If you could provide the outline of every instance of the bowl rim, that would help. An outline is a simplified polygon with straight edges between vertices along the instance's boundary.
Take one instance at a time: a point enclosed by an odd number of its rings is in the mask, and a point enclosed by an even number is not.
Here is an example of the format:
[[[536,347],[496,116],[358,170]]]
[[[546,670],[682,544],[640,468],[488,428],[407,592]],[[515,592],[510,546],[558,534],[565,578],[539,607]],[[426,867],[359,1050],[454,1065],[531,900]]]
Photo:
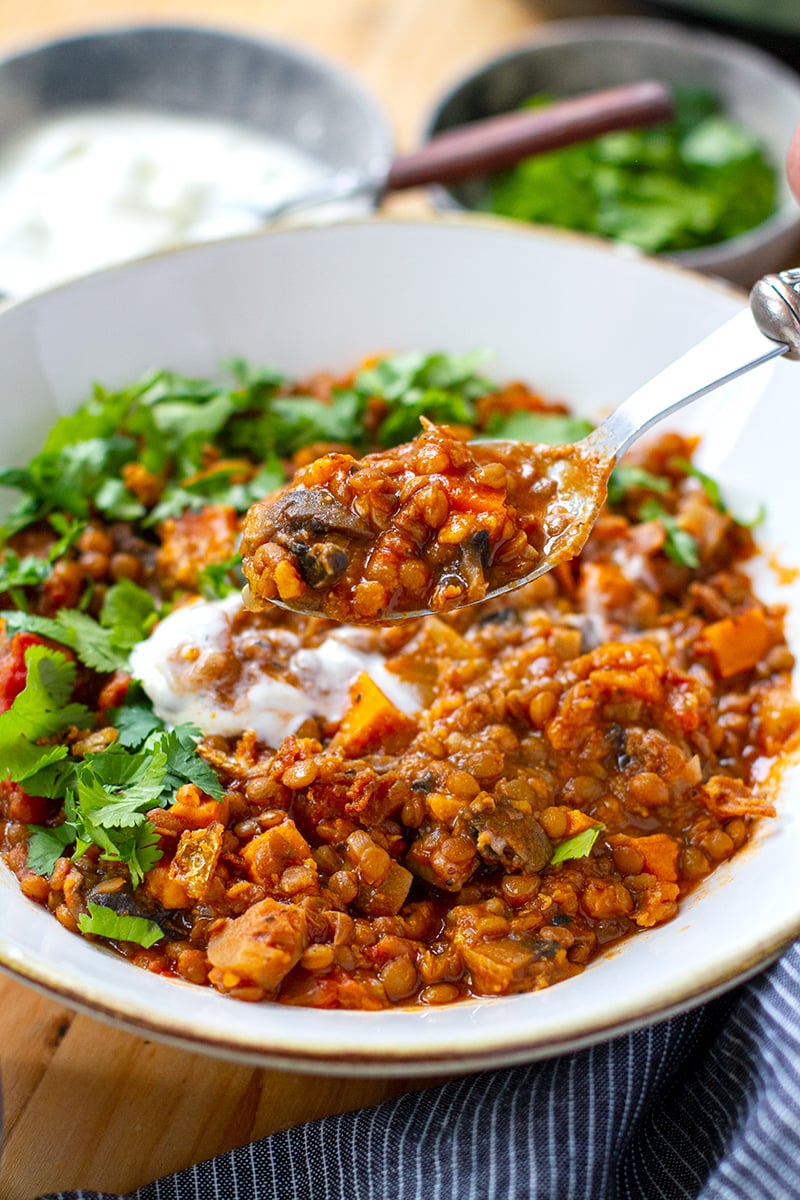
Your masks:
[[[156,1012],[134,992],[109,1000],[106,986],[91,979],[79,989],[59,961],[29,958],[0,934],[0,971],[50,997],[56,997],[82,1013],[143,1036],[152,1035],[176,1047],[267,1067],[358,1076],[422,1076],[439,1074],[446,1066],[465,1072],[529,1062],[586,1047],[696,1007],[753,976],[771,962],[800,934],[800,910],[777,919],[769,933],[753,941],[747,953],[733,952],[710,968],[706,961],[695,968],[690,982],[684,979],[644,1005],[622,1004],[614,1017],[599,1016],[578,1033],[566,1029],[530,1043],[531,1033],[505,1032],[501,1021],[490,1039],[466,1048],[452,1029],[432,1048],[427,1045],[412,1051],[387,1033],[379,1048],[358,1044],[358,1023],[364,1015],[357,1012],[335,1012],[344,1030],[347,1025],[349,1043],[344,1050],[331,1035],[306,1046],[280,1044],[274,1035],[260,1042],[247,1032],[220,1032],[206,1017],[176,1031],[174,1018],[164,1011]],[[334,222],[330,229],[375,230],[385,227],[441,229],[449,227],[500,232],[513,239],[564,241],[618,258],[643,259],[659,272],[687,278],[707,292],[742,302],[746,293],[724,280],[705,277],[668,260],[644,256],[619,244],[573,231],[527,224],[480,214],[463,213],[453,216],[377,215]],[[13,300],[0,308],[0,322],[13,312],[37,306],[52,295],[92,285],[97,278],[135,270],[148,262],[198,255],[231,243],[326,234],[320,226],[286,226],[248,232],[211,242],[159,250],[135,260],[98,269],[85,276],[63,282],[43,292]],[[416,1010],[399,1008],[374,1015],[390,1025]],[[168,980],[178,999],[182,988],[201,995],[205,990],[176,979]],[[459,1008],[467,1020],[472,1005],[468,1001],[446,1007],[450,1013]],[[108,948],[95,945],[91,951],[119,960]],[[476,1001],[502,1006],[515,996]],[[136,968],[120,961],[120,967],[135,973]],[[441,1010],[418,1010],[424,1016]],[[20,892],[21,901],[34,905]]]
[[[216,42],[222,47],[233,46],[275,53],[325,77],[363,113],[377,144],[383,147],[371,157],[369,169],[388,172],[395,150],[394,131],[387,112],[379,98],[352,68],[340,61],[320,53],[293,39],[274,36],[241,24],[222,24],[216,21],[196,24],[178,21],[133,21],[124,19],[66,31],[51,38],[42,38],[9,44],[0,55],[0,77],[6,68],[45,53],[57,52],[64,47],[85,44],[121,43],[130,37],[170,35]]]
[[[420,132],[420,141],[425,142],[438,132],[437,124],[445,107],[459,91],[485,74],[540,48],[564,46],[581,42],[641,42],[678,47],[691,43],[692,49],[761,69],[765,77],[776,78],[797,93],[797,118],[800,123],[800,76],[776,56],[733,35],[706,28],[696,28],[677,20],[619,15],[581,18],[558,18],[538,26],[534,30],[508,42],[489,58],[478,59],[454,76],[438,93],[427,113]],[[767,240],[800,230],[800,204],[791,197],[784,179],[783,163],[775,163],[775,167],[782,199],[773,213],[758,225],[731,238],[705,246],[653,255],[660,259],[667,259],[687,268],[712,269],[758,248]],[[446,185],[436,184],[428,189],[434,208],[448,213],[477,211],[461,204]]]

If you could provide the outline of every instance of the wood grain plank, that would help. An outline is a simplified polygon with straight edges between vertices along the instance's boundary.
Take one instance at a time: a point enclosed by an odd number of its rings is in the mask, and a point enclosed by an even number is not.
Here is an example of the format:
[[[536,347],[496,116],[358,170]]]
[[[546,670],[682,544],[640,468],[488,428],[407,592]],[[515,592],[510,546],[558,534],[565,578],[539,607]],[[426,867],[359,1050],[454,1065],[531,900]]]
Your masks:
[[[16,990],[23,998],[13,997],[15,1011],[34,1002],[41,1013],[39,1024],[48,1057],[45,1068],[20,1045],[19,1071],[3,1038],[2,1071],[18,1081],[14,1089],[14,1119],[7,1124],[5,1150],[0,1168],[0,1194],[6,1200],[26,1200],[43,1191],[81,1187],[126,1192],[152,1179],[306,1119],[376,1103],[406,1086],[399,1081],[357,1080],[260,1070],[157,1044],[79,1015],[72,1018],[62,1036],[52,1039],[54,1028],[60,1033],[65,1011],[12,982],[3,994]]]
[[[2,1092],[5,1136],[9,1136],[30,1098],[47,1071],[52,1059],[75,1016],[72,1011],[21,986],[6,976],[0,974],[0,1078],[2,1082]]]

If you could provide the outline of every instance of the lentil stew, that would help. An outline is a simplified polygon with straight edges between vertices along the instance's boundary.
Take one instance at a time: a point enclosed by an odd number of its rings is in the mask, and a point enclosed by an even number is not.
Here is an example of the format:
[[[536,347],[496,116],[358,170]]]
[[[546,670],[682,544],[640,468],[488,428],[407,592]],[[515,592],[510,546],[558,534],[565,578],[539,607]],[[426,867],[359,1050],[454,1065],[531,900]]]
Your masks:
[[[692,466],[693,443],[672,433],[636,450],[613,474],[608,499],[582,555],[512,594],[454,613],[353,630],[268,607],[254,613],[241,604],[236,545],[250,505],[322,455],[359,457],[405,439],[409,432],[375,384],[378,363],[340,381],[319,375],[300,386],[267,372],[241,376],[231,391],[162,375],[115,396],[99,395],[51,436],[41,456],[10,478],[24,495],[8,522],[2,573],[4,635],[0,647],[0,852],[28,898],[45,906],[68,931],[101,941],[144,969],[209,986],[239,1000],[364,1009],[531,991],[574,976],[610,945],[673,918],[690,890],[748,843],[755,821],[775,815],[764,781],[798,736],[800,711],[791,693],[792,656],[784,639],[782,610],[760,602],[742,565],[755,549],[752,535],[725,506],[714,484]],[[448,427],[431,442],[468,451],[465,425],[486,432],[513,413],[559,422],[559,442],[568,415],[521,383],[500,387],[454,368],[448,386],[429,393],[427,416]]]

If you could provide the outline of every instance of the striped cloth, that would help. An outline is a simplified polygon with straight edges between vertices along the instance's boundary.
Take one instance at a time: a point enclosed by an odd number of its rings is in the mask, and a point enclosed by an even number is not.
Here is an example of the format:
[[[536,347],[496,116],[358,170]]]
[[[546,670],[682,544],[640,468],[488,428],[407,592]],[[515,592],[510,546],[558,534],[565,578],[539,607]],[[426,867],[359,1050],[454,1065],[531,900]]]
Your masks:
[[[441,1087],[399,1097],[371,1109],[316,1121],[272,1136],[138,1189],[124,1200],[791,1200],[800,1197],[800,942],[761,976],[699,1009],[610,1042],[549,1061],[456,1079]],[[82,1191],[54,1194],[41,1200],[121,1200],[103,1193]]]

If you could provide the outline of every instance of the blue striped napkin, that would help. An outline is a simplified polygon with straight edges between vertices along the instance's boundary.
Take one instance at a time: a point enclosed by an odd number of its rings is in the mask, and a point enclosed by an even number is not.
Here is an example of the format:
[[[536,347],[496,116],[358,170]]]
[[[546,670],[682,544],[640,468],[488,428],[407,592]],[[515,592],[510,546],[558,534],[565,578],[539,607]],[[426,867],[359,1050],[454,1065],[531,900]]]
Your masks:
[[[40,1200],[749,1200],[797,1200],[800,1196],[800,946],[799,942],[759,977],[701,1008],[602,1045],[532,1065],[459,1078],[437,1088],[392,1099],[371,1109],[323,1119],[277,1134],[141,1188],[124,1198],[86,1191],[50,1194]]]

